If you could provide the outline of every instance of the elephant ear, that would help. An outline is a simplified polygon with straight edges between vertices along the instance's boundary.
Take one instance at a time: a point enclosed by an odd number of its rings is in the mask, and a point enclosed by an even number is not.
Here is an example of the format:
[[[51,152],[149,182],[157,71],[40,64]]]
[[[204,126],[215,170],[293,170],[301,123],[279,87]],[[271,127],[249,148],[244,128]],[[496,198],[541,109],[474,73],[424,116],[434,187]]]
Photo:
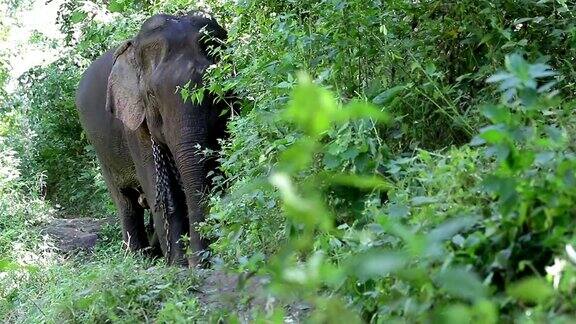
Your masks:
[[[114,63],[108,79],[108,83],[106,105],[106,109],[123,122],[123,124],[131,130],[135,130],[143,123],[145,116],[145,106],[141,92],[139,70],[135,56],[132,41],[126,41],[114,52]]]

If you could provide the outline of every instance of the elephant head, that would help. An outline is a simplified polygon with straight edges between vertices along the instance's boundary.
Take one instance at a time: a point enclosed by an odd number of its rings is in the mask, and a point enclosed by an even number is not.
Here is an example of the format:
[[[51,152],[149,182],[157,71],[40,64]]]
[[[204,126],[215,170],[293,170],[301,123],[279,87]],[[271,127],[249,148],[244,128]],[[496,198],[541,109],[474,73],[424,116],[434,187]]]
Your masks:
[[[216,103],[208,93],[200,103],[183,100],[178,89],[188,84],[193,88],[202,85],[203,74],[208,67],[216,62],[217,58],[210,49],[224,42],[226,38],[226,31],[213,19],[197,13],[193,13],[183,16],[155,15],[144,22],[137,36],[121,45],[115,52],[115,60],[108,81],[106,109],[121,120],[128,132],[138,133],[139,138],[149,139],[164,153],[154,155],[157,173],[160,164],[171,166],[171,173],[159,180],[157,175],[156,192],[173,192],[164,201],[167,208],[180,209],[178,214],[187,219],[177,221],[186,223],[192,251],[197,251],[206,247],[195,230],[196,224],[204,219],[204,210],[202,204],[202,194],[208,184],[207,175],[212,163],[198,152],[199,148],[217,148],[217,139],[224,136],[227,116],[225,102]]]

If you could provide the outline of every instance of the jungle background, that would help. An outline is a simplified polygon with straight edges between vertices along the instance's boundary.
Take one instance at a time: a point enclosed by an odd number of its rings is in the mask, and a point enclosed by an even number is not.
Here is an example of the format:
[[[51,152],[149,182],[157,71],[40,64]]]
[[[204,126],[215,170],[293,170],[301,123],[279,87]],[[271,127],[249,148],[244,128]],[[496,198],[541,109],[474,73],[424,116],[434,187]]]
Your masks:
[[[300,320],[314,322],[569,323],[576,317],[576,225],[576,119],[575,108],[576,56],[576,2],[571,0],[484,1],[330,0],[311,1],[241,0],[88,1],[64,0],[49,4],[58,7],[56,25],[37,28],[17,49],[4,46],[0,56],[0,316],[3,322],[227,322],[250,321],[272,323],[287,321],[289,305],[302,302],[306,309]],[[178,269],[124,251],[118,225],[105,226],[94,252],[62,256],[39,229],[52,218],[115,217],[92,150],[82,133],[74,106],[74,93],[84,68],[104,51],[135,34],[144,18],[159,12],[176,13],[198,8],[212,13],[229,32],[229,41],[218,66],[207,75],[207,90],[220,95],[232,89],[242,100],[242,109],[229,123],[230,136],[220,153],[222,173],[210,198],[210,215],[199,229],[214,241],[210,249],[212,268],[245,278],[268,278],[264,291],[274,301],[240,316],[236,308],[209,307],[193,294],[202,281],[199,271]],[[7,42],[34,2],[23,0],[3,0],[0,41]],[[50,60],[17,74],[18,64],[35,52],[51,53]],[[253,298],[249,289],[235,303],[239,308]]]

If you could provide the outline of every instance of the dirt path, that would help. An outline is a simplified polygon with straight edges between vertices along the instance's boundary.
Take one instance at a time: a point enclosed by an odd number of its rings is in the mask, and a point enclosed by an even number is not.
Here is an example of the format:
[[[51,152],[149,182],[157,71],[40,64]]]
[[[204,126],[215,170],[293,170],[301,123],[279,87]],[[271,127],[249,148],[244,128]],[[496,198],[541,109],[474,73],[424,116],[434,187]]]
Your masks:
[[[114,223],[113,219],[78,218],[74,219],[60,219],[56,218],[46,225],[42,231],[42,233],[47,234],[53,239],[56,246],[62,253],[67,254],[72,252],[81,250],[86,251],[92,251],[101,236],[100,234],[104,226]]]

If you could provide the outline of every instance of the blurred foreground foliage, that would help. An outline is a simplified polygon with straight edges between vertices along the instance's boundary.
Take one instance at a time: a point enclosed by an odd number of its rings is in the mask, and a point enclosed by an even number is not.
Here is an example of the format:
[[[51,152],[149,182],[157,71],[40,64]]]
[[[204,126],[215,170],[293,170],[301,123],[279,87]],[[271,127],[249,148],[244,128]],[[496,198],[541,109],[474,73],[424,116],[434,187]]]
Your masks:
[[[13,176],[0,186],[2,212],[1,256],[7,268],[19,259],[10,245],[25,240],[29,251],[43,243],[32,227],[38,215],[54,213],[52,204],[59,203],[68,212],[110,213],[110,207],[90,149],[80,132],[73,105],[73,93],[82,70],[103,51],[134,33],[143,19],[155,12],[181,12],[197,8],[212,11],[229,32],[229,45],[221,54],[221,63],[208,74],[207,90],[223,95],[232,89],[242,100],[242,111],[229,123],[230,139],[224,143],[220,159],[225,177],[217,178],[217,192],[210,198],[211,214],[200,230],[214,240],[211,251],[214,267],[271,277],[269,293],[286,303],[303,300],[310,307],[306,317],[313,322],[431,322],[454,323],[479,322],[569,322],[575,316],[574,215],[576,177],[574,96],[576,48],[575,2],[568,1],[406,1],[402,0],[244,1],[128,1],[90,2],[70,0],[63,3],[58,23],[64,35],[62,58],[46,66],[33,69],[20,79],[21,95],[5,101],[0,120],[3,162],[0,172]],[[151,306],[141,299],[98,299],[109,291],[139,286],[138,297],[156,288],[130,280],[89,293],[79,303],[58,297],[75,288],[67,284],[39,297],[47,304],[55,305],[49,319],[64,315],[71,320],[143,320],[137,314]],[[28,280],[10,290],[10,302],[0,308],[13,316],[19,312],[37,314],[34,303],[25,298],[39,282]],[[80,282],[105,279],[115,266],[129,272],[145,265],[114,259],[112,263],[101,262],[104,271],[81,268]],[[254,314],[253,320],[281,321],[286,310],[280,307]],[[198,310],[193,304],[181,312],[194,319]],[[127,302],[126,313],[105,312]],[[157,297],[154,312],[161,312],[165,297]],[[220,315],[233,322],[236,313],[230,309]],[[67,276],[51,276],[49,280],[69,283]],[[48,202],[42,199],[41,182],[46,185]],[[190,294],[173,292],[181,303]],[[95,254],[120,253],[112,248]],[[153,268],[161,277],[166,268]]]

